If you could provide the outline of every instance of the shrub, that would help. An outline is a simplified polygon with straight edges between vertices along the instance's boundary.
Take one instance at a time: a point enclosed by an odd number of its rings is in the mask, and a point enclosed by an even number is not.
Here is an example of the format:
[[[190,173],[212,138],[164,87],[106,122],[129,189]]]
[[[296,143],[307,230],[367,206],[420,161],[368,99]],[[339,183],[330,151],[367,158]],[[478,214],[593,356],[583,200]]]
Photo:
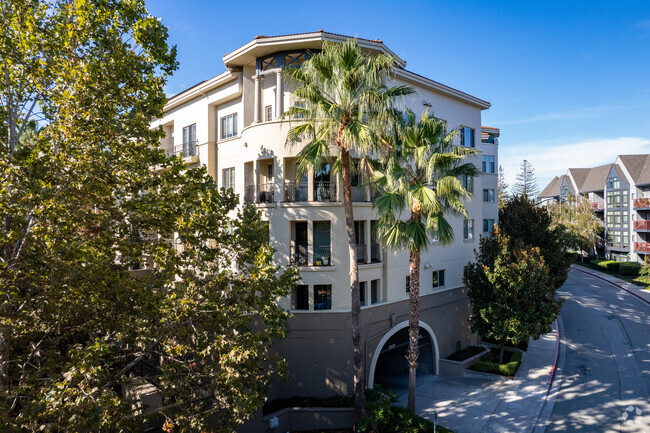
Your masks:
[[[644,276],[650,276],[650,264],[644,264],[640,267],[639,271],[639,275]]]
[[[590,260],[589,264],[592,268],[597,269],[600,267],[600,263],[605,261],[607,260],[599,259],[592,259],[594,260]]]
[[[631,262],[624,262],[619,264],[619,273],[622,275],[635,276],[639,275],[640,270],[640,266],[638,264]]]
[[[578,261],[579,260],[579,256],[578,252],[567,252],[565,255],[568,260],[573,263]]]
[[[609,261],[608,263],[607,261],[606,267],[607,271],[612,272],[618,272],[621,262],[613,261]]]
[[[517,351],[505,351],[510,353],[510,358],[509,362],[502,364],[498,364],[498,362],[493,362],[480,360],[475,363],[473,367],[474,370],[507,376],[514,376],[524,353]]]

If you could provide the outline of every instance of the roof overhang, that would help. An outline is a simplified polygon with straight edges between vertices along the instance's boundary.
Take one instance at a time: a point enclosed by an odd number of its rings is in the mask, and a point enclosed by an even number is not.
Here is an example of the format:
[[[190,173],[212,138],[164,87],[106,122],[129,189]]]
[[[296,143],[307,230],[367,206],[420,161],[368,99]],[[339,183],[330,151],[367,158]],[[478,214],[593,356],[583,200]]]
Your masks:
[[[223,60],[226,67],[239,67],[249,65],[256,61],[257,58],[266,56],[276,52],[298,49],[320,49],[324,41],[341,42],[351,38],[356,40],[360,47],[365,50],[376,53],[383,53],[395,58],[396,64],[403,68],[406,66],[406,62],[400,58],[379,40],[371,40],[340,35],[321,31],[316,31],[318,32],[289,35],[265,37],[267,36],[259,36],[234,51],[223,56]]]

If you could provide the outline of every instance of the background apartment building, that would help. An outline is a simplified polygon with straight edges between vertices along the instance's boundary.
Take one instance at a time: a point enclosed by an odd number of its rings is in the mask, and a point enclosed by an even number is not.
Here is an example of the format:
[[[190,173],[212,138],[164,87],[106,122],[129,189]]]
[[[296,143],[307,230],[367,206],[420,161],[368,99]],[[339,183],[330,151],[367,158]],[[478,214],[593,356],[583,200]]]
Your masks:
[[[231,188],[239,195],[242,205],[249,203],[257,207],[269,225],[269,241],[276,251],[274,260],[279,267],[294,265],[300,268],[301,281],[281,303],[292,312],[290,336],[279,343],[278,349],[288,361],[290,380],[273,387],[270,398],[303,395],[350,394],[352,390],[349,272],[350,267],[340,178],[327,163],[312,169],[296,180],[295,157],[301,148],[285,146],[289,122],[281,119],[282,113],[295,103],[291,85],[283,79],[282,68],[298,67],[327,41],[342,42],[348,37],[320,31],[312,33],[271,37],[260,36],[223,57],[227,71],[170,98],[163,118],[153,121],[152,127],[162,127],[167,135],[160,144],[170,154],[181,154],[187,163],[204,165],[221,187]],[[471,310],[462,278],[463,267],[471,261],[480,235],[488,233],[497,220],[498,129],[481,127],[481,111],[490,107],[489,103],[404,69],[407,64],[379,40],[358,39],[359,46],[371,53],[384,53],[395,57],[397,67],[391,85],[405,84],[414,87],[418,93],[402,104],[418,114],[428,108],[451,127],[460,129],[458,145],[481,148],[482,153],[471,159],[485,174],[472,180],[464,180],[475,196],[467,205],[469,219],[450,218],[456,237],[454,245],[444,247],[436,242],[421,258],[421,372],[439,373],[439,359],[475,341],[467,323]],[[373,231],[377,218],[370,203],[376,192],[358,179],[353,179],[353,198],[362,310],[362,335],[368,384],[390,381],[392,376],[407,372],[405,354],[408,320],[408,253],[382,250]]]
[[[565,175],[554,178],[538,196],[538,202],[542,205],[553,202],[557,203],[565,201],[568,194],[579,195],[589,200],[591,207],[602,220],[605,228],[605,242],[599,253],[617,261],[631,261],[642,262],[650,252],[650,154],[619,155],[614,163],[591,168],[570,168]]]

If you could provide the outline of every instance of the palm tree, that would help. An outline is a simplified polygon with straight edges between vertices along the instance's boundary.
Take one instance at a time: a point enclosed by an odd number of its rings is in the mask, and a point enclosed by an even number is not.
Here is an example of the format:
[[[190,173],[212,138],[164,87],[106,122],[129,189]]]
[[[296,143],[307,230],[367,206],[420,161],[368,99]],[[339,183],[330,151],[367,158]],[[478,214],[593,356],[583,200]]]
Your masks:
[[[409,367],[408,407],[414,410],[417,360],[419,355],[418,343],[419,329],[419,276],[421,251],[427,249],[432,238],[444,244],[453,242],[454,232],[446,218],[447,214],[467,215],[463,201],[471,197],[459,179],[463,176],[476,176],[478,171],[474,164],[466,161],[467,157],[476,153],[475,149],[455,146],[452,140],[457,131],[448,133],[444,122],[436,119],[425,112],[418,122],[412,111],[406,110],[406,116],[398,117],[383,140],[386,150],[374,175],[375,181],[384,188],[384,194],[373,201],[373,205],[380,217],[377,229],[378,237],[388,249],[409,249],[409,300],[410,306],[408,359]],[[410,214],[406,220],[401,219],[402,214],[408,207]]]
[[[332,167],[342,173],[344,210],[349,247],[351,305],[354,374],[355,420],[363,417],[365,402],[365,374],[363,370],[360,324],[360,303],[351,189],[351,163],[350,152],[354,151],[365,154],[372,149],[374,132],[381,128],[394,98],[414,93],[412,88],[405,86],[387,88],[384,81],[390,73],[395,59],[386,55],[367,55],[354,40],[349,39],[342,43],[323,43],[322,50],[304,63],[301,68],[286,68],[282,73],[297,87],[293,94],[300,102],[284,113],[285,117],[300,119],[301,123],[290,128],[287,138],[287,144],[307,143],[297,156],[298,178],[310,167],[320,167],[323,162],[333,162]]]

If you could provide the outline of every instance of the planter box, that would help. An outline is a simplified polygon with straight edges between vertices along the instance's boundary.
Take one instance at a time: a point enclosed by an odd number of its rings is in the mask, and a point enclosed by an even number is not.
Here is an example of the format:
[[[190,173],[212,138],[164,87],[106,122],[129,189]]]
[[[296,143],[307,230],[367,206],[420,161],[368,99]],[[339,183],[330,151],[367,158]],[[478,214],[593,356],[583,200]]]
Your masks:
[[[446,376],[463,376],[466,369],[472,367],[477,360],[489,352],[490,348],[485,348],[484,351],[462,361],[456,361],[445,359],[440,359],[439,362],[440,374]]]

